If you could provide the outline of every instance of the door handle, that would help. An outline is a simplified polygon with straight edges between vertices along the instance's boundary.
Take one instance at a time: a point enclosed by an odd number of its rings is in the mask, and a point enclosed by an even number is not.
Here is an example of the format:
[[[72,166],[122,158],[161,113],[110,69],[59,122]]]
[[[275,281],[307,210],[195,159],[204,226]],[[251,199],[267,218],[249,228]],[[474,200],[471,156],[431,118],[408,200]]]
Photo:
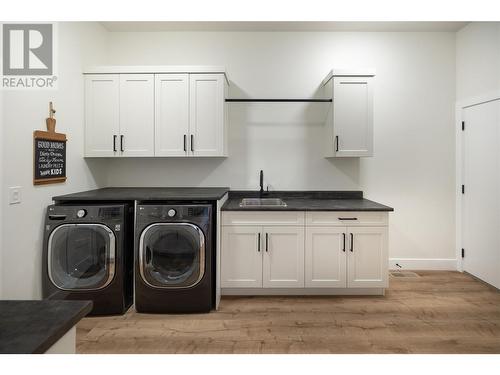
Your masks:
[[[353,233],[350,233],[350,239],[351,237],[350,246],[350,251],[353,252]]]
[[[266,233],[266,240],[265,238],[266,243],[266,247],[265,248],[266,252],[268,252],[268,233]]]
[[[191,134],[190,139],[190,147],[192,152],[194,152],[194,136],[195,135]]]
[[[259,253],[261,250],[261,234],[259,231],[258,236],[258,246],[257,248]]]
[[[114,152],[118,151],[116,149],[116,141],[117,135],[113,135],[113,150]]]
[[[184,134],[183,138],[184,152],[188,151],[187,150],[187,136],[188,135]]]
[[[335,136],[336,150],[337,153],[339,150],[339,137],[337,136]]]
[[[124,135],[120,135],[120,151],[123,152],[124,150],[123,145]]]
[[[344,233],[342,233],[343,237],[343,249],[342,249],[344,253],[346,250],[345,246],[346,242],[346,234]]]

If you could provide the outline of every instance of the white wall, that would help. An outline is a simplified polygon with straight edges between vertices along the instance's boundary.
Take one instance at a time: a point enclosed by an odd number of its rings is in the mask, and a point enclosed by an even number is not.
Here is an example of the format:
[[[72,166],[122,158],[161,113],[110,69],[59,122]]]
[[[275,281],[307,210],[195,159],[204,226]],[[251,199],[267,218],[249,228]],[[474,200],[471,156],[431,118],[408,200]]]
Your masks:
[[[458,101],[477,96],[484,95],[500,90],[500,22],[480,22],[478,23],[471,23],[457,32],[456,45],[456,74],[457,96]]]
[[[401,262],[401,258],[446,259],[450,262],[424,261],[426,267],[445,265],[454,267],[454,159],[455,41],[455,33],[324,33],[310,32],[276,33],[161,32],[157,33],[110,33],[110,64],[201,64],[226,66],[232,83],[229,94],[233,97],[309,97],[315,94],[322,79],[332,67],[373,67],[377,69],[375,96],[375,157],[363,159],[324,159],[320,150],[325,104],[230,104],[230,122],[229,159],[114,159],[109,163],[107,185],[176,186],[229,186],[234,189],[258,189],[258,169],[264,169],[266,182],[276,189],[363,189],[367,197],[392,206],[390,237],[390,256]],[[402,264],[412,265],[411,260]]]
[[[3,287],[3,299],[35,299],[41,297],[41,264],[44,212],[47,205],[51,203],[52,196],[80,190],[90,189],[100,184],[102,169],[104,165],[95,161],[87,162],[83,158],[83,86],[82,67],[93,64],[106,63],[107,32],[98,23],[60,23],[58,32],[59,39],[59,88],[54,91],[7,91],[3,93],[4,112],[2,118],[3,135],[2,140],[2,181],[1,210],[3,235],[1,246],[3,254],[1,262],[1,276]],[[67,151],[67,174],[68,178],[67,183],[33,187],[32,132],[37,129],[45,129],[45,119],[48,114],[48,101],[55,102],[57,123],[56,131],[66,133],[68,138]],[[8,186],[22,186],[22,204],[8,205]]]

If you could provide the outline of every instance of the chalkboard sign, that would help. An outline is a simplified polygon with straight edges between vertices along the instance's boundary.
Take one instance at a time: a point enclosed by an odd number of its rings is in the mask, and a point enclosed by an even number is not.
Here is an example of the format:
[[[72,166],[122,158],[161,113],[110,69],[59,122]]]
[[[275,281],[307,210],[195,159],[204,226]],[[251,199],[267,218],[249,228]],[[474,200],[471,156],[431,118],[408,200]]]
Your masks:
[[[66,181],[66,142],[67,140],[65,134],[41,131],[34,131],[34,185],[62,182]]]

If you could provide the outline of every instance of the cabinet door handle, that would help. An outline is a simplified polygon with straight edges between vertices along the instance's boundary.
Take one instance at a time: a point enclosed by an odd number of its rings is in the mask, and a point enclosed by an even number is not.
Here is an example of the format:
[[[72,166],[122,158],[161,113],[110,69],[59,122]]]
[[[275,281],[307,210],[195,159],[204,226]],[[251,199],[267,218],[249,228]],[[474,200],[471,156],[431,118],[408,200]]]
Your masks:
[[[124,136],[125,135],[120,135],[120,151],[123,152],[124,150],[123,144]]]
[[[187,136],[188,135],[184,134],[183,139],[184,152],[188,151],[187,150]]]
[[[259,231],[258,236],[258,252],[262,251],[261,250],[261,234]]]
[[[113,135],[113,150],[114,152],[118,151],[116,149],[116,141],[117,135]]]
[[[335,136],[336,150],[337,153],[339,150],[339,137],[337,136]]]
[[[350,239],[351,237],[350,246],[350,251],[353,252],[353,233],[350,233]]]
[[[191,151],[194,152],[194,136],[195,135],[191,134],[190,139],[191,143],[190,141]]]
[[[266,247],[265,248],[266,252],[268,252],[268,233],[266,233],[266,240],[265,238],[266,243]]]
[[[346,242],[346,234],[344,233],[342,233],[343,237],[343,249],[342,249],[344,253],[346,250],[345,246]]]

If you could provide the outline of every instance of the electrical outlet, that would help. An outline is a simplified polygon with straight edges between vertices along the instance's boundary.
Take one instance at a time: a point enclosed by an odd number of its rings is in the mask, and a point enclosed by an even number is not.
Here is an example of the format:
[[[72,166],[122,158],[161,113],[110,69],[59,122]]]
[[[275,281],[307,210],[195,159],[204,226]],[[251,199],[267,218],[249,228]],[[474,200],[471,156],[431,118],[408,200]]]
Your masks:
[[[16,186],[14,187],[9,187],[9,204],[17,204],[21,203],[21,188],[20,186]]]

